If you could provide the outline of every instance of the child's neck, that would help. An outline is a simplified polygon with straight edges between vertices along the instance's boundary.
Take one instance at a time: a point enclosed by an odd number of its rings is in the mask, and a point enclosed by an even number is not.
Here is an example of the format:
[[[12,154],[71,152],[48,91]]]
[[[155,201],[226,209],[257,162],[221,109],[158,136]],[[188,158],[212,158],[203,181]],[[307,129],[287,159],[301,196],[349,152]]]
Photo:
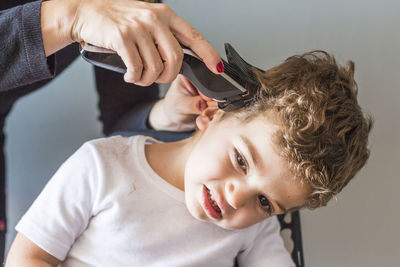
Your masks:
[[[191,150],[194,143],[195,137],[191,137],[180,141],[164,143],[158,143],[145,146],[145,151],[146,159],[151,167],[159,176],[172,185],[183,191],[184,191],[184,175],[186,162]]]

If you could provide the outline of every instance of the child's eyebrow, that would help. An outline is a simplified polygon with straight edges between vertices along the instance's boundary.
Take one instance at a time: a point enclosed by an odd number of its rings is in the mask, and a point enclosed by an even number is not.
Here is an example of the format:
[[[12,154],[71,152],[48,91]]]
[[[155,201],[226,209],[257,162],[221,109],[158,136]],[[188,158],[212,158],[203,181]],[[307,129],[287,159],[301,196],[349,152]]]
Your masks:
[[[259,160],[259,156],[256,149],[255,148],[251,142],[246,136],[242,135],[239,136],[240,141],[244,144],[246,149],[249,153],[245,153],[249,155],[251,162],[253,162],[254,166],[257,168],[259,168],[258,164]]]

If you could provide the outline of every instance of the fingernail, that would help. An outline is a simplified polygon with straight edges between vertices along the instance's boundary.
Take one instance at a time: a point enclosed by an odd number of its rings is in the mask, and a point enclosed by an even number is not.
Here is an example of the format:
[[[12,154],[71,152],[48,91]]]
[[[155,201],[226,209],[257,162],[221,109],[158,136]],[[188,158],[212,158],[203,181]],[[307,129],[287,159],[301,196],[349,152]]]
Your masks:
[[[223,73],[224,71],[224,67],[222,62],[219,62],[217,65],[217,70],[219,73]]]

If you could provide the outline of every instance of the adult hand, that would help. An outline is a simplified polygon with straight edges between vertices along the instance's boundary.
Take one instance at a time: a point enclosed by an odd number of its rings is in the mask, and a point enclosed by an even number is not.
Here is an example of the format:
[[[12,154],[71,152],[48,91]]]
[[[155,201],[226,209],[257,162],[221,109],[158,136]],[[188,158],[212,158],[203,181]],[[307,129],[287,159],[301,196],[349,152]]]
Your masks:
[[[171,82],[179,72],[182,62],[183,54],[180,43],[192,49],[205,63],[210,70],[215,73],[223,72],[223,66],[217,51],[206,41],[204,37],[187,22],[175,13],[165,4],[158,4],[129,0],[54,0],[43,2],[41,12],[42,33],[46,56],[51,54],[74,41],[87,43],[116,51],[121,57],[127,67],[127,71],[124,77],[125,81],[144,86],[149,85],[154,82],[163,83]]]
[[[212,107],[217,108],[217,103],[213,100],[201,94],[184,75],[179,74],[175,80],[172,83],[164,99],[159,100],[154,106],[149,115],[149,123],[151,127],[157,130],[180,131],[189,131],[195,129],[196,126],[195,121],[197,116],[208,107]]]

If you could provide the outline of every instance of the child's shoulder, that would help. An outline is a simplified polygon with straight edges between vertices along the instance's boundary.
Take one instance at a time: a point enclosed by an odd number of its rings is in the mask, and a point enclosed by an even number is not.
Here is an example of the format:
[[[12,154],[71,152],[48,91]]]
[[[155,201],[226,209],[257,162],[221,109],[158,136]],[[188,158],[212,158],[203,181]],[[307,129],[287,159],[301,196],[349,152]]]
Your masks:
[[[114,136],[98,138],[87,141],[82,145],[82,149],[93,149],[97,151],[110,153],[124,151],[129,148],[138,147],[136,146],[144,145],[146,138],[145,136],[139,136],[141,135],[133,136],[128,137],[119,135],[118,136]]]
[[[126,137],[128,136],[114,135],[116,136],[103,137],[92,139],[88,141],[85,142],[84,145],[95,146],[103,146],[116,145],[120,144],[123,145],[125,144],[134,142],[143,137],[139,135]]]
[[[97,162],[108,165],[112,162],[115,164],[123,164],[125,161],[131,163],[132,161],[142,157],[144,157],[144,148],[145,144],[150,143],[158,142],[158,141],[146,136],[139,135],[126,137],[118,135],[119,136],[114,136],[94,139],[89,141],[85,142],[77,152],[80,155],[87,158],[91,158]]]
[[[120,189],[131,182],[132,178],[139,179],[141,166],[138,162],[143,162],[145,157],[144,152],[144,147],[147,137],[143,136],[133,136],[129,137],[117,136],[110,136],[112,137],[98,138],[85,142],[70,158],[67,162],[76,172],[83,173],[86,180],[90,180],[95,186],[97,191],[107,193],[111,193]]]

